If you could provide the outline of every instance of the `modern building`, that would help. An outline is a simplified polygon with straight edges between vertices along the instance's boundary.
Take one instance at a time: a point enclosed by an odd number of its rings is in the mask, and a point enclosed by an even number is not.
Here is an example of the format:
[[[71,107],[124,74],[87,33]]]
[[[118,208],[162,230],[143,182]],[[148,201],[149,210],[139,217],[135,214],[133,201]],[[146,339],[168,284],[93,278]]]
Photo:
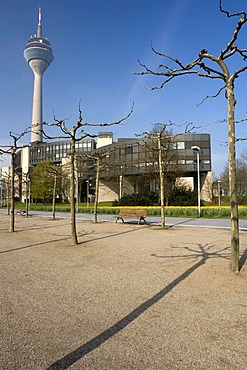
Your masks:
[[[142,139],[130,138],[122,138],[103,146],[97,144],[94,154],[99,156],[101,165],[100,172],[100,183],[99,200],[106,201],[118,199],[124,195],[133,194],[143,194],[159,192],[159,171],[157,138],[151,135]],[[198,179],[198,164],[199,168],[201,199],[206,200],[210,200],[212,186],[211,157],[210,134],[199,134],[183,133],[185,134],[163,136],[161,139],[161,153],[162,169],[165,179],[166,186],[173,187],[190,187],[192,190],[197,189]],[[193,147],[199,148],[199,162],[197,164],[198,157]]]
[[[99,201],[111,201],[120,199],[123,195],[136,194],[159,193],[159,171],[157,138],[149,136],[142,139],[130,138],[119,138],[114,143],[112,132],[100,132],[96,141],[90,138],[76,142],[76,170],[80,188],[85,190],[87,184],[92,183],[91,190],[93,194],[96,175],[96,161],[99,157],[100,165],[100,172]],[[186,133],[172,136],[163,136],[161,145],[162,165],[166,185],[170,188],[179,187],[185,187],[197,190],[198,184],[198,170],[199,168],[201,200],[210,200],[212,193],[211,151],[209,134],[196,134]],[[44,142],[26,147],[18,152],[15,165],[17,172],[19,168],[20,179],[25,177],[38,163],[49,160],[58,165],[64,165],[69,161],[71,143],[67,140],[62,141]],[[195,153],[194,147],[199,149],[199,153]],[[20,186],[20,195],[23,193]],[[25,194],[21,198],[25,199]]]
[[[29,39],[25,48],[24,52],[24,56],[29,65],[33,72],[34,76],[33,98],[32,115],[32,125],[31,144],[37,143],[43,141],[42,128],[43,117],[42,96],[42,78],[44,73],[54,59],[50,43],[47,39],[42,37],[42,25],[41,14],[42,10],[39,7],[39,13],[38,22],[37,33]]]

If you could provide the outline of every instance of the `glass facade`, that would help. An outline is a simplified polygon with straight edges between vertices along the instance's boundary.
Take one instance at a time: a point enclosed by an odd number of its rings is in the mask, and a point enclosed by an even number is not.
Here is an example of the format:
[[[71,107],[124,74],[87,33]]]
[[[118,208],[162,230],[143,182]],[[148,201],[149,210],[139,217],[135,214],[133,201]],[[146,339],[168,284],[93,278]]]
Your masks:
[[[69,141],[58,141],[60,142],[42,143],[30,146],[30,166],[34,166],[40,162],[50,160],[56,164],[61,164],[63,158],[69,158],[71,145]],[[91,140],[83,140],[76,142],[75,149],[76,147],[76,152],[82,153],[86,152],[87,153],[91,152],[95,148],[95,144],[94,140],[90,139]]]
[[[143,139],[122,139],[115,143],[95,150],[95,154],[99,155],[101,159],[101,177],[105,177],[119,175],[131,175],[158,172],[158,143],[157,138],[151,137]],[[210,138],[210,134],[182,134],[180,135],[161,138],[161,155],[163,171],[166,172],[184,174],[189,175],[193,174],[197,171],[196,160],[196,155],[190,147],[197,146],[200,148],[200,171],[205,172],[211,171],[211,161]]]

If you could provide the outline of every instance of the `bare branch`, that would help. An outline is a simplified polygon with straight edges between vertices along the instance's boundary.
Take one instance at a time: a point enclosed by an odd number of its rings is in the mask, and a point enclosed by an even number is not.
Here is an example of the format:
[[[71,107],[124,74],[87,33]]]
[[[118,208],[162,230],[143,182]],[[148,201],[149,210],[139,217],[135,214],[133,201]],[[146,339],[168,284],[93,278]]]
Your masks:
[[[83,123],[83,126],[92,127],[100,127],[109,126],[118,125],[127,120],[133,112],[134,108],[134,102],[133,102],[130,112],[123,118],[117,121],[116,121],[109,123]]]
[[[246,71],[247,69],[247,65],[245,66],[244,66],[241,68],[235,71],[232,76],[233,76],[234,79],[239,77],[239,74]]]
[[[188,122],[185,127],[184,133],[192,133],[196,131],[194,130],[203,129],[201,128],[206,126],[197,126],[193,125],[193,123],[192,122]]]
[[[247,141],[247,138],[236,138],[236,140],[234,141],[238,142],[243,141]]]
[[[152,44],[152,41],[151,43],[151,48],[154,53],[159,56],[164,57],[172,61],[179,66],[182,70],[186,69],[186,68],[178,59],[172,58],[172,57],[165,54],[159,52],[155,50]],[[165,68],[170,69],[169,67],[164,66]],[[160,65],[160,67],[162,66],[164,65]]]
[[[224,89],[225,91],[225,87],[227,86],[223,86],[223,87],[219,89],[219,91],[214,95],[209,96],[211,95],[209,95],[204,98],[201,102],[197,104],[197,107],[201,105],[208,99],[215,98],[220,95],[220,94]]]
[[[247,49],[237,49],[236,52],[237,52],[242,56],[244,61],[247,59]]]
[[[240,120],[235,120],[235,123],[238,124],[244,122],[246,122],[247,120],[247,118],[244,118]]]
[[[135,75],[154,75],[159,77],[162,76],[166,78],[159,86],[149,87],[145,86],[150,90],[162,89],[166,84],[176,77],[185,75],[189,75],[193,74],[202,77],[206,77],[212,79],[224,79],[225,75],[224,73],[211,67],[205,65],[202,61],[203,58],[207,58],[213,60],[211,61],[217,62],[220,66],[218,59],[212,55],[208,54],[207,50],[203,49],[200,52],[198,57],[190,63],[185,66],[177,59],[170,57],[165,54],[158,52],[152,47],[153,52],[158,55],[170,60],[179,66],[179,68],[173,68],[168,66],[164,64],[160,64],[158,68],[164,68],[166,71],[154,71],[149,68],[139,60],[138,61],[141,67],[142,67],[146,70],[142,72],[136,72]],[[201,70],[205,71],[204,74]]]
[[[239,33],[242,27],[246,22],[247,21],[246,14],[247,13],[241,12],[242,13],[237,13],[233,15],[230,15],[227,17],[239,15],[241,14],[242,16],[239,20],[233,33],[232,39],[230,40],[225,49],[221,52],[220,57],[222,59],[224,59],[230,56],[236,52],[237,48],[234,44],[237,39]],[[224,11],[223,11],[224,13],[229,14],[228,12]],[[227,53],[230,51],[230,52],[228,55]]]
[[[226,14],[228,18],[238,16],[246,16],[246,12],[243,11],[235,13],[231,13],[223,8],[222,4],[222,0],[220,0],[219,3],[219,7],[221,12]]]

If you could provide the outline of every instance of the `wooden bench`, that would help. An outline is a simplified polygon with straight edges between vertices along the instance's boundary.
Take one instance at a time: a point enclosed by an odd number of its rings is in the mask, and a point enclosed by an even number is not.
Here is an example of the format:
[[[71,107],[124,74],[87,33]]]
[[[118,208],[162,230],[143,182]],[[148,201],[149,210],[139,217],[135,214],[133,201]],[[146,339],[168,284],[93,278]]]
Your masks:
[[[147,210],[137,209],[120,209],[119,215],[113,216],[116,217],[116,223],[120,218],[124,224],[124,218],[132,218],[138,219],[138,226],[142,220],[145,224],[147,223],[145,219],[147,215]]]
[[[25,216],[26,214],[26,208],[21,208],[15,212],[17,213],[15,214],[21,214],[19,215]]]

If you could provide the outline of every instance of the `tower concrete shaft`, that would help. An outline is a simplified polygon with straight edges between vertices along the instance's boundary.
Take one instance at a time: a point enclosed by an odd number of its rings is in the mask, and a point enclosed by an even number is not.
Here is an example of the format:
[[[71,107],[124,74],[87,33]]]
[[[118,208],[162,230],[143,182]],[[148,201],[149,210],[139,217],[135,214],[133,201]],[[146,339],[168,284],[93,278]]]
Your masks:
[[[32,123],[31,144],[37,143],[43,141],[42,127],[43,119],[42,94],[42,78],[44,73],[54,58],[52,51],[51,46],[48,40],[42,37],[41,8],[39,8],[39,14],[37,31],[37,35],[31,36],[28,42],[24,51],[24,56],[29,65],[33,72],[34,76],[33,100],[32,113]]]

